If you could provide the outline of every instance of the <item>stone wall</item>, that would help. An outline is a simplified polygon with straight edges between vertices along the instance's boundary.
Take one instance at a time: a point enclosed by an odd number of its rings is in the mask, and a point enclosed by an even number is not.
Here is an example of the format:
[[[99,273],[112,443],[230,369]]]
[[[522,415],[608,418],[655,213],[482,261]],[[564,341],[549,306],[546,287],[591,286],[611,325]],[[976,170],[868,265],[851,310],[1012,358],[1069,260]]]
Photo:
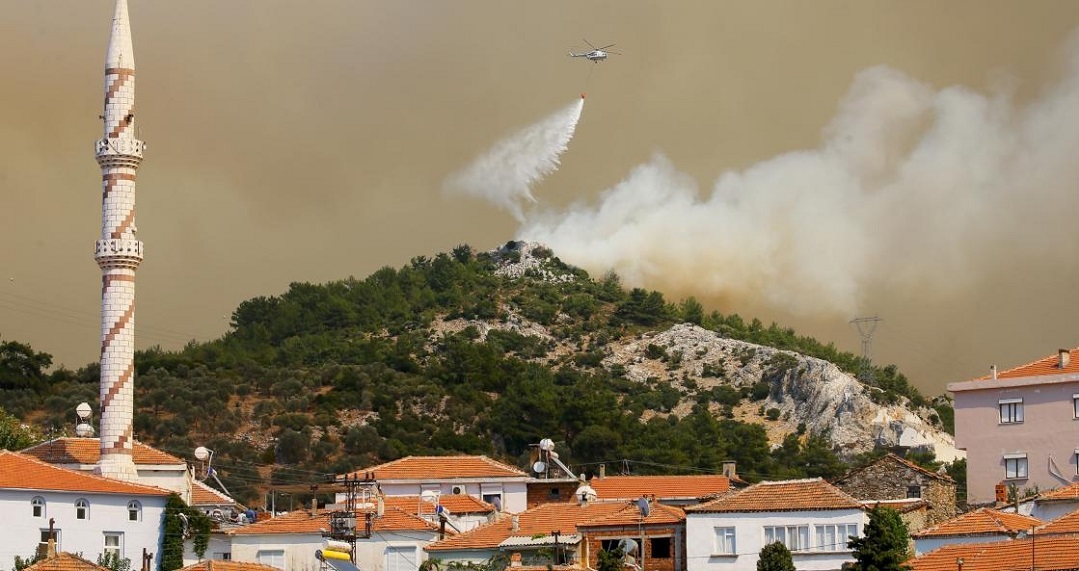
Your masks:
[[[889,455],[836,481],[835,485],[852,496],[862,501],[873,500],[900,500],[909,498],[908,492],[917,487],[919,497],[926,501],[930,508],[924,518],[911,516],[907,526],[920,525],[927,527],[932,526],[955,516],[957,512],[956,506],[955,483],[949,479],[929,473],[909,465],[897,457]],[[914,528],[910,527],[909,531],[914,532],[925,527]]]

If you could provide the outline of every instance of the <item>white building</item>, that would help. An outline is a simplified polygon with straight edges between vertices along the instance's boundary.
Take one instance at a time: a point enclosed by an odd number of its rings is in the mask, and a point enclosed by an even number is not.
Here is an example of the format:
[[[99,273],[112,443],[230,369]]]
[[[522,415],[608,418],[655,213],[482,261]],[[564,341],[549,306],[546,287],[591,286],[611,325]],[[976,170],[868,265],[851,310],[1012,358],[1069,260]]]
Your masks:
[[[524,471],[484,456],[410,456],[350,473],[346,477],[376,481],[385,496],[418,496],[428,491],[437,493],[443,497],[458,494],[467,494],[495,506],[497,510],[518,513],[527,509],[528,482],[532,479]],[[345,494],[339,494],[336,501],[342,504],[345,500]]]
[[[298,510],[274,518],[231,530],[226,535],[230,542],[229,552],[224,556],[235,562],[250,562],[273,566],[284,571],[320,571],[320,562],[316,557],[316,551],[324,549],[325,534],[330,528],[330,510]],[[371,537],[356,540],[356,565],[364,571],[415,571],[426,558],[425,546],[439,539],[439,527],[415,514],[412,509],[404,509],[389,498],[381,516],[372,510]],[[358,511],[356,520],[358,531],[363,531],[367,511]],[[408,504],[414,506],[418,498],[401,498]]]
[[[3,516],[3,538],[0,542],[0,569],[13,569],[15,556],[28,557],[47,544],[51,524],[58,551],[80,553],[94,561],[98,555],[111,551],[138,564],[145,549],[159,558],[162,536],[162,521],[169,491],[154,487],[120,481],[60,468],[17,452],[0,451],[0,512]]]
[[[795,566],[800,570],[838,570],[846,562],[853,561],[851,550],[846,545],[849,536],[860,536],[868,517],[860,502],[821,478],[772,482],[762,482],[709,502],[686,508],[687,566],[688,571],[713,571],[754,569],[764,546],[778,541],[790,548]]]

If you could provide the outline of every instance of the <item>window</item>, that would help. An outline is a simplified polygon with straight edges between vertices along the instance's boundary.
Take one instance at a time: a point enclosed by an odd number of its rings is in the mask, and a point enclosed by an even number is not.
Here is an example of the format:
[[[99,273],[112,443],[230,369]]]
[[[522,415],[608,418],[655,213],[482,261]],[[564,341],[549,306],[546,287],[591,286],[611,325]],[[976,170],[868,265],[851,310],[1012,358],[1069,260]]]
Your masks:
[[[1079,394],[1073,394],[1073,418],[1079,419]]]
[[[115,558],[114,560],[118,562],[122,560],[123,548],[123,533],[105,532],[104,535],[104,549],[102,555]]]
[[[735,527],[714,527],[715,541],[714,553],[722,555],[736,555],[736,548]]]
[[[45,515],[45,500],[41,497],[35,497],[31,500],[32,508],[32,513],[33,517],[38,518],[43,518]]]
[[[556,487],[549,490],[549,499],[556,500],[561,497],[561,489]]]
[[[40,532],[40,539],[38,547],[38,554],[44,557],[48,552],[48,544],[50,537],[54,540],[55,552],[61,552],[60,541],[60,529],[53,529],[50,535],[50,530],[46,529],[42,529]]]
[[[216,560],[231,561],[231,552],[213,552],[213,559]]]
[[[906,498],[910,499],[922,498],[921,490],[921,486],[917,485],[908,485],[907,487]]]
[[[671,537],[656,537],[654,538],[649,538],[650,543],[648,555],[653,559],[667,559],[671,558]]]
[[[791,552],[804,550],[810,547],[809,542],[809,526],[767,526],[764,528],[765,534],[765,545],[775,542],[783,543]]]
[[[141,517],[142,513],[141,506],[140,502],[134,500],[129,502],[127,506],[128,514],[128,521],[141,521]]]
[[[285,569],[285,563],[284,550],[258,550],[256,556],[257,562],[261,564],[267,565],[281,569]]]
[[[833,552],[848,551],[847,542],[849,538],[858,536],[858,524],[844,524],[830,525],[819,525],[815,526],[816,541],[814,548],[819,551]]]
[[[1010,398],[1008,399],[1000,399],[998,403],[1000,415],[1000,424],[1023,423],[1023,398]]]
[[[481,498],[483,501],[495,506],[497,511],[502,511],[503,501],[502,492],[503,492],[501,484],[481,484],[480,487]]]
[[[1024,479],[1028,477],[1028,464],[1026,454],[1011,454],[1004,456],[1005,473],[1005,479]]]
[[[385,552],[385,560],[384,571],[414,571],[418,570],[416,547],[412,546],[387,546]]]
[[[75,507],[76,519],[80,520],[84,520],[88,519],[89,515],[89,502],[85,499],[80,499],[75,502]]]

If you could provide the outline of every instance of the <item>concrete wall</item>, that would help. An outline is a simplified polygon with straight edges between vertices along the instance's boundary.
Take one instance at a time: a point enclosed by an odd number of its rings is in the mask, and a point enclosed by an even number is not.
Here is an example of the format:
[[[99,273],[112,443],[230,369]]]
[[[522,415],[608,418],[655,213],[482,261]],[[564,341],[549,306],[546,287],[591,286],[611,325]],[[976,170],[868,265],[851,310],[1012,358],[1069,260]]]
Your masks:
[[[994,488],[997,483],[1013,484],[1022,490],[1036,487],[1043,491],[1063,486],[1078,480],[1075,450],[1079,447],[1079,420],[1074,418],[1073,395],[1079,394],[1079,379],[1062,376],[955,383],[948,386],[954,395],[957,446],[967,451],[967,476],[968,502],[972,504],[992,503],[995,498]],[[998,400],[1011,398],[1023,398],[1024,419],[1021,423],[1000,424]],[[1027,457],[1028,478],[1006,479],[1004,454],[1026,453]],[[1054,465],[1059,477],[1052,474]]]
[[[756,568],[759,553],[764,546],[764,526],[783,526],[808,525],[810,544],[815,542],[815,525],[855,524],[860,533],[868,519],[866,513],[859,509],[840,510],[750,513],[720,514],[688,513],[686,523],[687,553],[687,571],[720,571],[751,570]],[[843,563],[854,560],[849,550],[844,546],[824,549],[813,549],[792,553],[794,564],[800,571],[839,570]],[[715,551],[714,529],[718,527],[735,527],[736,555],[718,555]]]
[[[916,557],[946,545],[983,543],[1003,541],[1013,539],[1012,537],[1004,534],[999,535],[965,536],[944,537],[942,538],[936,537],[932,538],[920,539],[914,541],[915,545]]]
[[[430,489],[438,490],[442,495],[450,495],[456,493],[463,493],[482,500],[484,495],[500,489],[502,497],[502,512],[518,513],[527,510],[527,484],[525,480],[515,481],[503,481],[492,479],[488,480],[434,481],[430,482],[381,483],[380,488],[385,496],[418,496],[424,491]],[[339,503],[343,503],[347,500],[345,494],[338,494],[334,500]]]
[[[0,542],[0,569],[13,569],[15,555],[22,557],[33,556],[40,540],[41,531],[49,529],[49,520],[53,519],[59,532],[58,550],[82,554],[84,558],[93,561],[104,551],[104,532],[123,533],[121,556],[132,560],[133,567],[138,568],[144,548],[159,560],[165,497],[17,490],[0,490],[0,512],[3,516],[2,535]],[[127,505],[132,499],[142,503],[142,520],[129,521]],[[89,502],[89,518],[82,520],[76,519],[75,502],[82,497]],[[43,517],[33,518],[31,501],[35,496],[45,499],[45,512]]]

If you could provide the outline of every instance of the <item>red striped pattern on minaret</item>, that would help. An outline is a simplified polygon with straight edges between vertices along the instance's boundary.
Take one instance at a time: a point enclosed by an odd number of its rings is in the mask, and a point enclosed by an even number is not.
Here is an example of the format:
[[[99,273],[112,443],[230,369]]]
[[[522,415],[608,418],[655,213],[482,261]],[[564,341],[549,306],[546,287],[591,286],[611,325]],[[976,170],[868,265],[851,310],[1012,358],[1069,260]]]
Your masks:
[[[101,237],[96,244],[95,258],[102,271],[102,310],[100,354],[100,459],[96,470],[104,476],[126,480],[138,480],[132,455],[135,329],[135,272],[142,260],[143,245],[136,237],[135,212],[135,180],[146,144],[135,137],[135,70],[126,0],[117,0],[105,67],[103,137],[96,143],[96,158],[102,170],[102,220]]]

